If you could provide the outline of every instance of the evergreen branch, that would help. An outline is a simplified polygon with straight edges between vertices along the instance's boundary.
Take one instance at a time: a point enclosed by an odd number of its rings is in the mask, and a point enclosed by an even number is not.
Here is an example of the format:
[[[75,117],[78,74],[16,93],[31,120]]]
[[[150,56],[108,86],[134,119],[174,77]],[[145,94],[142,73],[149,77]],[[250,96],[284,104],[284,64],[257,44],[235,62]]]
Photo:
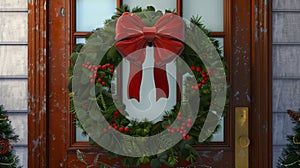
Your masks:
[[[300,115],[296,112],[291,110],[287,110],[287,112],[290,116],[291,118],[298,122],[300,122]]]
[[[102,91],[99,96],[100,96],[101,102],[105,111],[107,110],[107,107],[103,96]]]
[[[298,160],[296,161],[288,164],[284,164],[280,162],[279,165],[281,166],[288,167],[293,166],[298,163],[300,163],[300,160]]]
[[[11,166],[16,163],[16,158],[13,158],[13,161],[10,163],[1,163],[0,161],[0,165],[7,166]]]

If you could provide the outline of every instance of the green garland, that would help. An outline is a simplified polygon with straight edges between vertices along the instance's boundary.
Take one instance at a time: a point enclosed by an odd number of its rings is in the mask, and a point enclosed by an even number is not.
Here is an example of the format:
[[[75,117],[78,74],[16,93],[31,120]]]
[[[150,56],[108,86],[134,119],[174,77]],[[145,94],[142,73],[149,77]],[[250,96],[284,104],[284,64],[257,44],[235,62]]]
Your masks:
[[[218,71],[214,69],[209,72],[206,69],[203,63],[198,56],[189,46],[185,45],[185,49],[180,56],[190,67],[199,85],[193,86],[189,82],[185,83],[187,88],[191,88],[190,92],[199,92],[201,96],[199,111],[194,125],[191,124],[191,118],[182,118],[180,111],[179,113],[180,104],[176,105],[173,110],[166,112],[163,120],[154,124],[148,121],[140,122],[130,120],[125,117],[128,115],[123,105],[122,109],[118,109],[112,99],[111,86],[111,82],[115,68],[123,59],[114,46],[108,49],[104,57],[101,61],[100,65],[94,65],[88,61],[81,65],[84,73],[86,74],[84,78],[89,77],[90,79],[90,83],[95,83],[96,100],[105,118],[110,124],[110,126],[100,131],[104,134],[110,129],[114,129],[131,136],[146,137],[155,135],[167,129],[171,133],[181,134],[183,138],[179,143],[172,148],[160,154],[152,156],[135,158],[129,157],[123,157],[123,164],[127,166],[137,166],[141,164],[150,163],[151,167],[159,167],[159,165],[163,164],[171,167],[177,164],[180,157],[190,162],[195,162],[199,156],[197,150],[191,146],[199,143],[198,137],[207,116],[211,100],[211,84],[209,79],[209,75]],[[81,51],[83,44],[78,44],[71,56],[72,64],[70,67],[69,87],[71,100],[71,111],[76,115],[87,115],[85,114],[81,114],[88,110],[88,104],[81,104],[81,110],[76,110],[72,100],[74,94],[72,91],[72,84],[74,65]],[[119,12],[110,19],[105,22],[105,25],[110,25],[115,23],[118,18],[125,12],[130,12],[135,13],[145,11],[155,11],[153,7],[150,6],[143,10],[140,8],[135,8],[130,11],[128,7],[117,8]],[[209,32],[201,22],[201,17],[192,17],[191,22],[202,30],[207,36],[211,36]],[[212,38],[209,38],[220,55],[221,53],[218,42]],[[107,35],[113,31],[108,28],[108,26],[105,26],[101,31],[103,36]],[[170,125],[176,120],[181,127],[179,128],[171,128]],[[81,161],[87,164],[82,158],[83,153],[79,152],[78,157]],[[79,127],[85,130],[76,117],[75,116]],[[81,94],[87,94],[91,91],[82,91]],[[147,16],[141,20],[147,23]],[[119,157],[118,155],[111,153],[110,154],[115,157]],[[90,140],[90,144],[95,144],[91,138]],[[156,11],[161,16],[162,16],[162,12]],[[185,131],[190,128],[189,132]],[[217,129],[211,131],[215,132]]]

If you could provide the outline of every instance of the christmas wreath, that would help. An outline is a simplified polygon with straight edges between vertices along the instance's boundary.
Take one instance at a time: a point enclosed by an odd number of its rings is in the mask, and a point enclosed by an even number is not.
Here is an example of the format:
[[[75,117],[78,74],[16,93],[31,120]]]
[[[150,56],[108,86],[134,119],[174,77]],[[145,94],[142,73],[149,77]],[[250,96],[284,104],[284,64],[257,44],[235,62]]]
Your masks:
[[[154,153],[149,153],[142,155],[130,155],[122,156],[123,164],[127,166],[137,166],[141,164],[150,163],[151,167],[158,167],[162,164],[172,167],[178,163],[179,157],[191,162],[197,161],[198,156],[198,152],[192,145],[210,141],[211,135],[219,128],[214,124],[209,124],[218,122],[223,113],[226,99],[226,78],[224,78],[224,63],[219,46],[218,41],[210,37],[210,33],[201,22],[201,17],[192,17],[189,23],[183,23],[185,28],[185,36],[195,43],[182,43],[184,49],[179,54],[179,58],[176,62],[177,67],[189,67],[187,68],[178,68],[177,73],[181,75],[189,74],[182,85],[176,87],[183,87],[184,91],[173,109],[164,112],[164,115],[158,121],[136,120],[131,118],[125,106],[122,102],[122,97],[116,96],[114,90],[116,83],[111,81],[116,80],[122,71],[120,65],[123,59],[124,59],[112,34],[115,34],[116,25],[120,17],[132,13],[136,14],[142,23],[148,26],[152,26],[165,15],[160,11],[155,11],[154,7],[149,6],[145,9],[137,7],[131,10],[127,7],[118,8],[118,12],[111,19],[106,21],[104,28],[97,29],[93,34],[86,37],[88,44],[77,44],[71,56],[71,63],[69,71],[70,109],[75,115],[77,125],[81,128],[89,135],[91,144],[98,144],[113,152],[108,152],[111,156],[118,157],[137,150],[141,147],[148,149],[145,151],[152,151],[152,146],[158,145],[150,138],[159,134],[164,134],[160,139],[159,148],[167,149]],[[83,162],[87,164],[82,153],[78,150],[78,158]],[[199,43],[203,43],[201,48],[196,51],[193,49]],[[170,140],[169,135],[172,135],[172,139],[180,139],[175,143]],[[141,143],[134,141],[133,138],[140,138]],[[130,96],[140,100],[137,95]],[[201,36],[194,36],[200,31]],[[149,47],[154,44],[146,42]],[[165,13],[172,13],[172,11],[165,11]],[[199,42],[199,38],[206,42]],[[218,55],[217,58],[211,55]],[[91,163],[95,165],[99,163]],[[192,109],[195,109],[194,114]]]

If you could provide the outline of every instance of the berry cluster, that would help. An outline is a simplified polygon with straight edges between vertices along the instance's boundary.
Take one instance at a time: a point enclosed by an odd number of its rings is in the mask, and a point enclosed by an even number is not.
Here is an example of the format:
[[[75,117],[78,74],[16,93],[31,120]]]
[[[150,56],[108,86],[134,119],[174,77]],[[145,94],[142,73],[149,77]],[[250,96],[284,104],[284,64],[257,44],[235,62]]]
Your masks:
[[[196,86],[194,86],[190,87],[194,90],[198,90],[203,86],[206,84],[209,79],[209,77],[211,73],[215,73],[217,71],[215,70],[209,71],[207,74],[204,69],[202,69],[199,67],[191,66],[191,68],[190,66],[191,70],[196,72],[196,74],[200,74],[202,76],[196,80],[199,82]]]
[[[109,128],[104,128],[103,131],[103,133],[105,133],[109,130],[114,129],[121,132],[128,133],[130,131],[129,127],[118,126],[116,122],[114,121],[121,115],[123,115],[120,113],[124,112],[122,110],[118,110],[114,112],[112,117],[113,117],[111,124],[107,127]]]
[[[82,67],[86,68],[92,72],[94,74],[89,76],[90,80],[91,83],[95,83],[95,81],[103,86],[106,86],[108,81],[106,78],[107,78],[107,74],[112,75],[114,71],[115,66],[108,63],[104,65],[93,65],[89,62],[85,63],[87,64],[82,64]]]
[[[175,124],[178,125],[176,124],[180,125],[181,123],[181,127],[179,128],[171,128],[171,127],[169,124],[167,127],[168,132],[171,133],[178,133],[182,135],[183,136],[183,140],[188,140],[190,137],[190,135],[187,135],[187,131],[186,128],[191,128],[192,126],[192,119],[190,118],[188,118],[186,122],[183,122],[182,119],[182,113],[180,112],[178,112],[177,119],[180,123]]]

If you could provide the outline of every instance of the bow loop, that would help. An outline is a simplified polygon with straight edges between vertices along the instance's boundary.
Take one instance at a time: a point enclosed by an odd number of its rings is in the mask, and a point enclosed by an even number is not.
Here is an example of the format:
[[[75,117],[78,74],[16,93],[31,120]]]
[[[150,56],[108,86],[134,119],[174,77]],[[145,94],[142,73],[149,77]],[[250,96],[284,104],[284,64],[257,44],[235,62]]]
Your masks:
[[[139,17],[133,13],[125,12],[118,20],[116,26],[116,35],[115,39],[117,40],[116,47],[120,54],[130,61],[130,68],[128,92],[128,97],[137,99],[139,102],[139,93],[142,77],[142,65],[145,59],[146,52],[145,50],[147,43],[151,42],[154,49],[154,79],[157,90],[157,100],[161,97],[169,97],[169,92],[168,81],[166,71],[166,64],[173,60],[180,55],[184,48],[183,42],[184,40],[184,25],[182,19],[177,15],[170,13],[162,16],[153,27],[146,27]]]

